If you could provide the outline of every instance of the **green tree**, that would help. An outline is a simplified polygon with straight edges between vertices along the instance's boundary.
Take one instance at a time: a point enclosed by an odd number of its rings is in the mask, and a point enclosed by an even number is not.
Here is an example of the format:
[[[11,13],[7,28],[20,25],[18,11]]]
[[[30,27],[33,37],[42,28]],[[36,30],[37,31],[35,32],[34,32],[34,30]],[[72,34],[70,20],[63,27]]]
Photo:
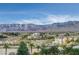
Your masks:
[[[63,52],[63,54],[68,55],[79,55],[79,48],[75,48],[75,49],[71,47],[66,47]]]
[[[28,49],[26,44],[22,41],[19,46],[17,53],[19,55],[28,55],[29,54]]]
[[[69,34],[68,32],[63,35],[65,36],[70,36],[70,32]]]
[[[51,47],[47,47],[41,48],[40,54],[47,55],[55,55],[59,54],[59,50],[57,46],[53,46]]]
[[[77,49],[72,49],[70,52],[71,55],[79,55],[79,48],[75,48]]]
[[[56,34],[55,37],[58,37],[60,35]]]
[[[5,48],[5,55],[7,55],[7,49],[9,48],[9,44],[5,43],[3,48]]]
[[[53,46],[49,48],[50,55],[55,55],[59,54],[59,50],[57,46]]]
[[[68,55],[71,53],[72,47],[64,47],[63,54]]]
[[[48,55],[49,53],[47,48],[41,48],[40,54],[44,55]]]

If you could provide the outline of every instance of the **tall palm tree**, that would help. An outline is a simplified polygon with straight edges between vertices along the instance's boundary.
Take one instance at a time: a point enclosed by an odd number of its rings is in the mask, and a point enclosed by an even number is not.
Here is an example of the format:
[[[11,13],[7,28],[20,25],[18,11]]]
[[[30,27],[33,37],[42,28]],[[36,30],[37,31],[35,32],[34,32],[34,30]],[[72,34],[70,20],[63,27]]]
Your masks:
[[[41,38],[44,39],[45,39],[45,33],[41,32],[43,33],[40,33]]]
[[[64,36],[68,37],[67,38],[67,40],[70,35],[71,34],[67,32],[67,34],[66,32]]]
[[[26,34],[24,35],[23,35],[21,39],[24,39],[28,37],[28,35]]]
[[[48,36],[47,38],[47,42],[45,43],[51,43],[51,45],[54,40],[55,42],[55,37],[53,36]]]
[[[0,35],[0,39],[2,42],[2,44],[4,44],[6,40],[4,40],[8,37],[5,35]]]
[[[60,36],[57,34],[54,36],[57,38]]]
[[[31,54],[32,54],[32,50],[34,46],[34,44],[32,43],[28,44],[30,45]]]
[[[39,52],[40,46],[38,44],[36,48],[38,49],[38,53]]]
[[[6,43],[5,43],[3,48],[5,48],[5,55],[7,55],[7,50],[9,47],[10,46]]]
[[[65,35],[67,39],[66,41],[67,43],[71,42],[69,40],[70,33],[69,32],[65,33],[64,37]]]

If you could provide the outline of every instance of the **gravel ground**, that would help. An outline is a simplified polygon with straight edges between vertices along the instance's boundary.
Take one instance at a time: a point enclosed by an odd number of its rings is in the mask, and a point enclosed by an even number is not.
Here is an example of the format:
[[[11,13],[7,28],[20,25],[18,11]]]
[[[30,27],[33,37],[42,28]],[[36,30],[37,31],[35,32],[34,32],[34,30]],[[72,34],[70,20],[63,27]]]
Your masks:
[[[7,54],[14,53],[16,54],[17,50],[18,49],[12,49],[14,48],[10,49],[7,49]],[[0,49],[0,55],[5,55],[5,49],[1,48]]]

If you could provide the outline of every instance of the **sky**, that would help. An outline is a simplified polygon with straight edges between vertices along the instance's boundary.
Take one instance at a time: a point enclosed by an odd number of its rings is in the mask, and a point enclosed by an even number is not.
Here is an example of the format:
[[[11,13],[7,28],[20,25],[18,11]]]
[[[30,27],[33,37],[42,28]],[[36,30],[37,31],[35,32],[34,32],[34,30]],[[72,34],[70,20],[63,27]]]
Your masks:
[[[13,3],[5,3],[7,4],[3,3],[5,4],[1,3],[3,4],[0,3],[0,24],[10,24],[14,23],[25,24],[29,24],[29,23],[33,24],[37,24],[41,25],[45,24],[49,24],[61,22],[74,21],[79,21],[79,3],[15,3],[17,4]]]

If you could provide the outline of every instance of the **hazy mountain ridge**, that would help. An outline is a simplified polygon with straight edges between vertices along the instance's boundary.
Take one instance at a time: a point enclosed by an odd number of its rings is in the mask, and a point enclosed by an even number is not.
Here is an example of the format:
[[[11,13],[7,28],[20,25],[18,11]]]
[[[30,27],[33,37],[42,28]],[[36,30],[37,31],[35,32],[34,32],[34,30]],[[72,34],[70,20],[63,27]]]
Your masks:
[[[79,31],[79,21],[69,21],[67,22],[59,23],[55,23],[46,25],[42,25],[28,24],[0,24],[0,32],[9,32],[10,31],[12,32],[15,31],[13,32],[18,31],[16,32],[23,31],[27,31],[25,32],[30,31],[28,32],[33,31],[37,32],[40,31]]]

